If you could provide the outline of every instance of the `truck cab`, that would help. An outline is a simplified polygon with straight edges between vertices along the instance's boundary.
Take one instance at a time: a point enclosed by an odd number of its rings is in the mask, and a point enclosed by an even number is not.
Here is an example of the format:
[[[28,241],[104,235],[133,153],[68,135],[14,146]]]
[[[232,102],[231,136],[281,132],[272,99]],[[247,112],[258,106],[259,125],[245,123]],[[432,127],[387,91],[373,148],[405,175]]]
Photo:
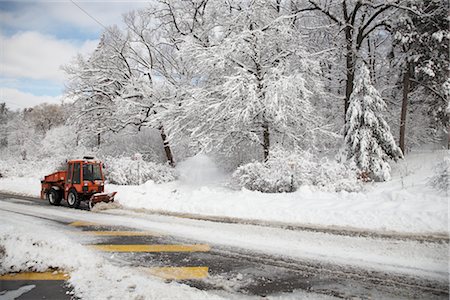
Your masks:
[[[67,173],[64,188],[64,198],[67,199],[69,206],[72,206],[74,202],[78,200],[76,196],[81,199],[78,201],[89,200],[94,193],[103,193],[104,189],[104,177],[102,168],[102,164],[98,161],[82,159],[84,160],[74,160],[68,161]],[[71,195],[71,191],[76,191],[77,195],[73,192]]]

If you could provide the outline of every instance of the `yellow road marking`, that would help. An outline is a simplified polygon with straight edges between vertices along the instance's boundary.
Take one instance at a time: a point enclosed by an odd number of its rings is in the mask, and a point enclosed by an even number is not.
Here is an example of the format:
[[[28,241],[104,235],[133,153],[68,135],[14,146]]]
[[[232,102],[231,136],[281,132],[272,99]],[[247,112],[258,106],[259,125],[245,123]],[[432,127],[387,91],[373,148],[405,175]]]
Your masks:
[[[76,221],[71,223],[68,225],[70,226],[80,227],[85,226],[102,226],[103,224],[96,223],[92,222]]]
[[[25,272],[21,273],[13,273],[2,275],[0,275],[0,281],[13,280],[59,280],[59,281],[63,280],[67,280],[69,277],[68,275],[63,273],[47,272]]]
[[[209,269],[208,267],[156,267],[154,268],[144,269],[151,274],[159,277],[164,279],[179,280],[198,279],[202,279],[208,277],[208,273]]]
[[[82,232],[78,232],[78,233],[90,235],[109,236],[160,236],[160,234],[154,232],[146,231],[80,231]]]
[[[205,244],[183,245],[169,245],[159,244],[157,245],[91,245],[90,247],[100,251],[113,252],[206,252],[210,250],[210,246]]]

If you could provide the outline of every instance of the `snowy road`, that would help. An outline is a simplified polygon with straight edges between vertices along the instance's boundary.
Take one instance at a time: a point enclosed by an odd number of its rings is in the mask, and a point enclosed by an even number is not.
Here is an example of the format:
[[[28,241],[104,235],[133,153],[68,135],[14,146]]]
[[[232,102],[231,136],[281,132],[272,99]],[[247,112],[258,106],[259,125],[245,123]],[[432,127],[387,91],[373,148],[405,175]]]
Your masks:
[[[28,228],[29,224],[62,233],[75,243],[84,245],[81,249],[93,250],[115,266],[140,271],[145,270],[154,275],[170,280],[175,280],[206,292],[205,297],[220,296],[227,298],[251,298],[255,296],[266,296],[275,299],[306,297],[317,298],[348,298],[352,297],[365,298],[448,299],[448,240],[426,242],[336,235],[318,232],[308,232],[249,225],[216,223],[165,216],[142,214],[120,209],[95,212],[48,206],[46,202],[24,197],[9,197],[0,195],[0,215],[4,225]],[[0,293],[8,288],[0,281]],[[71,284],[77,286],[76,275]],[[167,283],[163,283],[170,289],[175,288]]]

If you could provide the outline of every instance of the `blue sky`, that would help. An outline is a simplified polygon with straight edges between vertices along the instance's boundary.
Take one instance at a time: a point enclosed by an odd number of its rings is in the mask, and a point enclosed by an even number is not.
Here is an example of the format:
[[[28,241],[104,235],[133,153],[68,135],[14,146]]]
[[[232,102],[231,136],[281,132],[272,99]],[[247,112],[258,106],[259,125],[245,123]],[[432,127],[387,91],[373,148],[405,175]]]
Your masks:
[[[64,90],[65,75],[59,66],[68,64],[79,53],[89,55],[97,46],[99,37],[103,29],[94,19],[106,26],[121,23],[122,15],[131,10],[146,7],[149,1],[96,1],[74,0],[77,6],[69,0],[47,1],[25,1],[21,0],[9,1],[0,0],[0,102],[6,102],[9,107],[13,109],[29,107],[45,102],[57,103],[61,101]]]

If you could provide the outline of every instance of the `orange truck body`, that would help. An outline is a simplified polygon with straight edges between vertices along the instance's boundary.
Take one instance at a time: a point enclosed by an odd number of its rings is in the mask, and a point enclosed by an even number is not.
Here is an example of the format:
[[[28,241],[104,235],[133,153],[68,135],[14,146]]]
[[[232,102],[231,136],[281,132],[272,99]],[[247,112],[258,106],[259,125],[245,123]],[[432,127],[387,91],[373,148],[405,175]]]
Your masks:
[[[67,170],[55,172],[46,176],[41,181],[41,199],[47,199],[53,205],[59,205],[61,200],[66,200],[70,207],[78,207],[82,201],[89,201],[89,205],[92,206],[99,202],[110,202],[114,201],[115,192],[108,194],[104,193],[104,183],[103,166],[101,162],[86,158],[82,160],[71,160],[67,162]]]

